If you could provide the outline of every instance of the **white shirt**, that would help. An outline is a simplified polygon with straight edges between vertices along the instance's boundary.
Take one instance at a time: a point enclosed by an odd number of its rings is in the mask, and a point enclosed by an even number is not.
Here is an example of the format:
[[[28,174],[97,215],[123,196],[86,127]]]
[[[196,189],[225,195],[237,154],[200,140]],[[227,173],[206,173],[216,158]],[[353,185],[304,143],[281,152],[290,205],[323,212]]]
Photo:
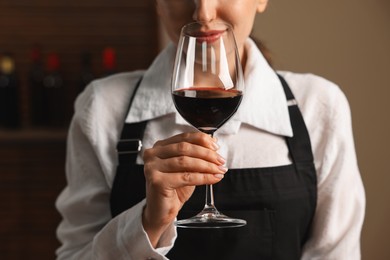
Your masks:
[[[148,70],[121,74],[95,81],[76,99],[74,116],[68,135],[66,171],[68,183],[55,204],[64,218],[56,231],[62,246],[57,251],[58,259],[166,259],[165,255],[174,245],[176,230],[172,224],[160,240],[156,250],[152,247],[142,226],[142,210],[145,204],[145,200],[112,219],[110,213],[109,196],[116,172],[117,160],[116,147],[124,122],[136,122],[149,119],[143,139],[143,149],[151,147],[157,141],[185,131],[194,131],[175,110],[171,99],[170,82],[175,50],[171,44],[158,56]],[[296,74],[289,72],[278,72],[284,76],[294,94],[309,131],[318,179],[318,197],[311,237],[304,246],[302,259],[360,259],[360,236],[365,210],[365,195],[356,159],[349,105],[344,95],[336,85],[320,77],[309,74]],[[216,133],[220,147],[219,153],[227,160],[227,167],[240,168],[277,166],[289,164],[288,150],[284,137],[292,135],[286,99],[280,81],[252,40],[248,39],[245,45],[248,56],[245,72],[246,89],[243,101],[236,115]],[[127,109],[129,100],[136,83],[142,75],[143,79],[129,113]],[[142,150],[136,162],[142,163]]]

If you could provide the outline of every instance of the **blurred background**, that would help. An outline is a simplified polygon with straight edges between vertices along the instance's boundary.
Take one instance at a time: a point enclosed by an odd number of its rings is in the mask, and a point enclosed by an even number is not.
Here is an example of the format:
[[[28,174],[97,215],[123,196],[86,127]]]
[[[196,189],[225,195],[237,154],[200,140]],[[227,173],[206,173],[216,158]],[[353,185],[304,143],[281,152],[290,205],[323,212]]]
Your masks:
[[[64,168],[66,133],[73,111],[73,105],[75,98],[91,80],[117,72],[134,70],[147,68],[159,50],[157,22],[153,0],[134,1],[130,0],[86,0],[80,1],[70,0],[0,0],[0,220],[0,259],[55,259],[54,251],[59,245],[55,235],[55,229],[61,219],[54,207],[55,200],[65,184]]]
[[[362,255],[364,260],[383,260],[390,259],[390,223],[390,172],[389,168],[390,128],[390,82],[389,78],[390,74],[390,1],[383,0],[358,1],[354,0],[334,1],[307,1],[303,0],[285,1],[276,1],[270,0],[268,9],[265,14],[258,17],[254,34],[261,39],[268,45],[272,52],[276,68],[304,73],[309,72],[322,76],[338,84],[347,96],[351,107],[355,142],[359,166],[366,191],[367,204],[365,220],[362,237]]]
[[[159,24],[154,8],[154,0],[133,1],[125,0],[85,0],[81,1],[51,0],[0,0],[0,237],[0,259],[55,259],[54,252],[59,245],[55,235],[55,230],[60,218],[54,207],[54,201],[65,184],[64,167],[66,133],[73,110],[74,99],[91,80],[118,72],[147,68],[160,49],[166,45],[167,39]],[[362,259],[390,260],[390,228],[387,222],[390,218],[390,172],[387,166],[390,126],[390,117],[385,113],[390,111],[390,84],[387,77],[390,72],[390,0],[356,1],[352,0],[336,1],[270,1],[266,13],[257,17],[253,34],[267,45],[271,51],[275,69],[315,73],[332,81],[340,86],[350,102],[358,160],[367,195],[367,211],[362,237]]]

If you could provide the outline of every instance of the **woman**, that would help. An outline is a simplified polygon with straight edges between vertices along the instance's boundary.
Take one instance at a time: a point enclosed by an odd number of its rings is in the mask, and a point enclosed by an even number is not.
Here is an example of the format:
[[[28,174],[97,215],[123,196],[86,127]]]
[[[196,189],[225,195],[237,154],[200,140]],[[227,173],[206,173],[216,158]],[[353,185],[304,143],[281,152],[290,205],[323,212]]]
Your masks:
[[[256,14],[266,11],[267,0],[156,0],[157,11],[173,43],[163,50],[148,70],[120,74],[94,82],[76,100],[76,110],[68,136],[67,173],[68,184],[58,199],[57,207],[63,217],[57,233],[62,245],[57,251],[58,259],[304,259],[360,259],[360,235],[364,214],[365,199],[354,148],[348,102],[338,87],[325,79],[309,74],[296,74],[289,72],[275,72],[249,37]],[[218,21],[232,24],[243,64],[246,86],[246,97],[236,115],[217,132],[214,138],[195,131],[177,115],[170,97],[170,78],[177,40],[182,26],[194,20],[203,22]],[[210,230],[194,230],[176,229],[172,221],[198,211],[204,195],[196,186],[217,183],[215,187],[219,209],[228,215],[247,219],[248,225],[242,228]],[[121,154],[122,139],[134,139],[134,149],[127,150],[130,154]],[[138,153],[138,140],[142,141],[142,149]]]

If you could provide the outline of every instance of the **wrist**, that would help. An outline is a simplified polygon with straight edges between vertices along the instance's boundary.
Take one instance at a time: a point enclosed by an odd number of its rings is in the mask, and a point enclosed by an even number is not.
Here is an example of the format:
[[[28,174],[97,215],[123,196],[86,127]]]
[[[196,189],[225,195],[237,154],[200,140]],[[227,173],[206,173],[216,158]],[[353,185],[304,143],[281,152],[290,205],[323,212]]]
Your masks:
[[[151,244],[154,248],[157,248],[158,243],[163,233],[164,233],[171,223],[170,222],[166,223],[157,220],[156,216],[153,216],[149,211],[146,206],[145,206],[143,210],[142,217],[142,224],[144,229],[148,236],[149,240]]]

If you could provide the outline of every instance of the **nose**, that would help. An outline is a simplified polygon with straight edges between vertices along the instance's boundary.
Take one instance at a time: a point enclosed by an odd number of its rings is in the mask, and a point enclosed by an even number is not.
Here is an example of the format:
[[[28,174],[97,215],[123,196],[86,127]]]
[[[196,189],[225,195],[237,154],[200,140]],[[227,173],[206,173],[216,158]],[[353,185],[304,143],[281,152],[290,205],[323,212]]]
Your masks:
[[[204,22],[209,22],[215,19],[216,18],[217,10],[217,5],[216,0],[195,0],[195,9],[193,14],[193,18],[195,21]]]

